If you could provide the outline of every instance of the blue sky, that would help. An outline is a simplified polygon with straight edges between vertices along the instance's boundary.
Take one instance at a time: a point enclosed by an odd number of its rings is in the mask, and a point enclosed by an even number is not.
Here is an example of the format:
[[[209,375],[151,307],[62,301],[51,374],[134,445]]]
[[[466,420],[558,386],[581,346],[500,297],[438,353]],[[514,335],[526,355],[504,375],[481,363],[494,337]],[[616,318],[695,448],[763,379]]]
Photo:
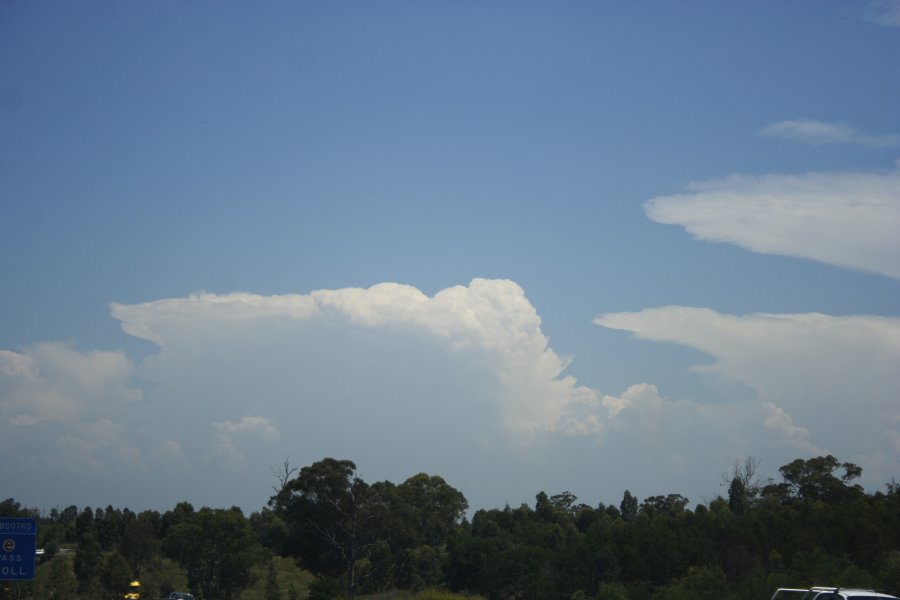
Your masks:
[[[374,3],[3,3],[0,7],[0,473],[5,496],[44,508],[68,504],[167,509],[179,501],[257,510],[265,504],[282,461],[301,466],[327,456],[355,460],[364,479],[400,481],[420,471],[443,476],[480,509],[532,501],[536,493],[570,490],[586,503],[618,503],[627,487],[639,498],[678,491],[698,503],[724,492],[719,480],[737,459],[756,457],[763,479],[794,458],[830,453],[863,466],[863,484],[873,492],[900,472],[900,112],[900,2],[385,2]]]

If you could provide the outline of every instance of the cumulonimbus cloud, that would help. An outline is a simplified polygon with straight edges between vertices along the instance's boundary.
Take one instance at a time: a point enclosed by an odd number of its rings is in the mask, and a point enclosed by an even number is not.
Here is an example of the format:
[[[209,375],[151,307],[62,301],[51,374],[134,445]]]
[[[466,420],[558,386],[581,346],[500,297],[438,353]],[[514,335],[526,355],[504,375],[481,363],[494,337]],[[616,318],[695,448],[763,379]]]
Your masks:
[[[837,266],[878,273],[894,278],[900,277],[900,172],[895,169],[885,172],[809,173],[801,175],[732,176],[727,178],[690,184],[686,193],[653,198],[644,204],[646,215],[657,223],[681,225],[697,239],[734,244],[755,252],[805,258]]]
[[[594,394],[564,374],[567,363],[551,349],[536,309],[514,281],[478,279],[428,296],[410,286],[387,282],[365,289],[353,288],[271,296],[246,293],[193,295],[128,305],[112,304],[111,313],[126,333],[153,342],[157,347],[135,364],[121,352],[83,352],[63,343],[0,353],[0,448],[7,450],[7,472],[53,471],[63,452],[68,472],[77,472],[74,462],[85,461],[85,472],[126,482],[130,473],[148,472],[176,502],[191,490],[200,497],[227,492],[238,472],[265,494],[273,458],[289,455],[305,462],[328,455],[367,459],[375,464],[411,464],[410,469],[475,478],[478,471],[490,469],[484,454],[513,456],[537,437],[559,431],[574,397]],[[39,436],[21,425],[40,427]],[[102,453],[112,449],[121,461]]]
[[[781,448],[771,461],[827,450],[862,464],[896,465],[900,446],[895,431],[900,414],[883,391],[900,387],[894,367],[900,360],[900,326],[895,318],[816,315],[724,315],[708,309],[674,307],[598,316],[598,325],[632,332],[646,339],[684,344],[710,354],[712,361],[694,368],[698,373],[743,382],[757,397],[702,402],[668,397],[652,383],[638,383],[615,395],[577,384],[541,329],[541,319],[522,288],[510,280],[477,280],[427,296],[413,287],[393,283],[291,295],[199,294],[111,308],[125,331],[156,343],[157,349],[134,365],[123,353],[81,351],[68,344],[39,345],[19,352],[0,351],[0,448],[7,452],[6,471],[26,473],[62,468],[116,481],[149,477],[164,483],[165,502],[235,494],[235,476],[265,493],[274,456],[299,456],[301,462],[333,455],[439,473],[477,495],[493,493],[517,502],[535,492],[523,478],[514,491],[497,479],[497,471],[542,469],[549,478],[572,459],[616,470],[616,454],[631,454],[647,465],[664,465],[666,480],[654,475],[657,485],[683,485],[741,456]]]
[[[900,136],[893,134],[874,135],[862,132],[843,123],[827,123],[810,119],[781,120],[764,128],[761,133],[766,136],[792,140],[815,145],[822,145],[836,143],[852,144],[876,148],[881,147],[892,147],[900,145]]]
[[[198,343],[210,351],[215,339],[227,338],[223,345],[239,345],[244,331],[253,330],[255,339],[303,346],[303,337],[325,328],[335,333],[355,330],[363,335],[384,335],[383,339],[407,335],[435,346],[474,365],[480,364],[494,381],[493,399],[499,403],[500,413],[511,430],[522,432],[539,430],[557,422],[560,412],[577,390],[574,378],[561,376],[567,364],[551,348],[540,327],[542,321],[520,287],[511,281],[474,279],[469,285],[447,288],[430,297],[410,286],[387,282],[365,289],[318,290],[308,294],[269,296],[240,293],[222,295],[200,294],[133,305],[112,304],[111,312],[126,332],[153,342],[160,347],[160,354],[144,364],[146,376],[157,379],[164,370],[171,374],[171,368]],[[285,336],[296,336],[286,342]]]
[[[831,316],[820,314],[758,314],[739,316],[722,314],[710,309],[676,306],[671,306],[634,312],[605,314],[596,318],[595,323],[603,327],[631,332],[640,339],[681,344],[710,354],[711,362],[693,367],[697,373],[738,381],[754,390],[764,410],[764,426],[781,434],[782,439],[806,454],[822,448],[835,453],[854,453],[854,459],[866,464],[898,464],[900,456],[892,435],[893,426],[900,418],[894,391],[900,388],[900,318],[876,316]]]

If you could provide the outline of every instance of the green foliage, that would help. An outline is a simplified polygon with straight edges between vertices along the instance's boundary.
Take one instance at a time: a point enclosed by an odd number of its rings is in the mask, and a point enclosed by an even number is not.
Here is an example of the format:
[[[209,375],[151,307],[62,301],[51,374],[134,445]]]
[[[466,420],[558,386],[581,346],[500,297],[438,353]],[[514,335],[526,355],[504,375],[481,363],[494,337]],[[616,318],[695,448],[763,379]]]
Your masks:
[[[263,508],[261,511],[252,513],[249,518],[250,525],[253,530],[256,537],[264,547],[274,553],[280,553],[285,546],[289,532],[288,526],[280,515],[274,511],[268,508]]]
[[[277,578],[277,574],[274,566],[272,562],[270,562],[267,569],[265,580],[265,600],[280,600],[281,596],[279,583]]]
[[[410,598],[413,600],[483,600],[480,596],[476,596],[453,593],[445,590],[430,588],[418,592]]]
[[[122,555],[127,561],[132,575],[135,579],[140,579],[143,569],[159,552],[161,545],[157,537],[160,519],[160,515],[154,511],[145,511],[136,516],[132,516],[125,520],[119,547]]]
[[[665,515],[674,516],[684,511],[690,500],[679,494],[669,494],[665,496],[660,495],[649,497],[641,504],[639,512],[650,515]]]
[[[863,492],[859,486],[848,486],[849,482],[861,476],[862,468],[850,462],[842,463],[830,455],[805,460],[797,459],[779,469],[786,484],[796,498],[807,500],[822,500],[830,502],[835,502]],[[833,474],[837,469],[844,469],[844,474],[838,477]]]
[[[668,586],[661,589],[653,598],[660,600],[728,600],[732,597],[729,584],[722,570],[717,567],[703,567],[693,567],[689,569],[687,575],[677,580]]]
[[[342,593],[341,587],[336,579],[325,577],[318,577],[311,582],[309,586],[308,600],[334,600],[341,597]]]
[[[111,552],[106,555],[103,561],[100,571],[100,582],[105,597],[112,599],[120,599],[129,590],[129,583],[132,579],[131,574],[131,570],[127,560],[118,552]]]
[[[394,567],[394,580],[399,587],[406,589],[420,590],[429,586],[440,584],[443,579],[442,552],[429,545],[425,545],[414,548],[408,548],[403,550],[397,558]]]
[[[74,570],[79,582],[79,589],[84,592],[96,588],[98,584],[97,579],[101,562],[101,548],[95,524],[93,511],[87,506],[78,516],[76,520],[76,550],[74,564]]]
[[[406,521],[405,525],[415,533],[414,545],[429,545],[435,548],[439,548],[445,545],[452,530],[459,522],[468,506],[467,502],[463,494],[448,484],[440,476],[430,476],[424,473],[419,473],[403,482],[397,489],[403,510],[402,519]]]
[[[467,506],[464,496],[440,477],[419,473],[397,486],[389,482],[379,482],[369,485],[356,475],[355,465],[350,461],[327,458],[301,469],[294,480],[284,481],[270,502],[275,512],[267,521],[283,523],[286,528],[282,546],[287,553],[297,557],[304,567],[325,578],[341,578],[348,598],[360,593],[376,592],[398,585],[416,589],[443,581],[448,540],[458,527]]]
[[[597,600],[629,600],[628,589],[620,583],[603,583],[598,586],[596,597]]]
[[[74,569],[73,555],[62,555],[42,564],[36,571],[35,579],[29,586],[27,597],[35,599],[51,598],[55,600],[76,600],[79,584]]]
[[[198,509],[183,501],[163,515],[150,510],[137,514],[127,509],[53,509],[47,517],[10,499],[0,502],[0,514],[38,518],[38,540],[47,551],[33,582],[0,583],[0,598],[84,600],[119,600],[130,578],[140,578],[143,598],[163,598],[173,591],[190,591],[199,598],[217,600],[324,600],[366,594],[367,600],[458,600],[477,597],[493,600],[676,600],[687,599],[747,600],[769,597],[775,588],[822,584],[868,587],[900,592],[900,493],[894,488],[868,495],[851,482],[862,472],[858,466],[828,456],[793,461],[780,469],[783,481],[760,486],[755,477],[756,462],[738,463],[728,485],[728,499],[716,498],[692,510],[680,494],[651,495],[641,505],[627,490],[619,507],[580,505],[573,493],[537,494],[534,506],[476,511],[467,522],[465,497],[439,477],[420,473],[397,485],[387,481],[368,484],[357,476],[353,462],[327,459],[300,470],[285,468],[285,479],[268,507],[246,519],[240,509]]]
[[[302,570],[298,567],[295,561],[289,558],[275,556],[269,558],[268,561],[255,565],[252,570],[253,584],[241,591],[240,600],[275,600],[275,590],[277,589],[277,598],[287,600],[295,599],[307,596],[309,584],[315,579],[310,573]]]
[[[730,484],[728,494],[728,506],[732,513],[736,515],[743,515],[747,510],[749,506],[749,501],[747,491],[743,483],[740,478],[734,477]]]
[[[881,589],[900,590],[900,550],[893,550],[884,557],[878,577],[878,587]]]
[[[369,517],[369,508],[376,506],[370,503],[369,486],[355,475],[355,465],[350,461],[327,458],[301,470],[296,478],[285,485],[272,500],[278,514],[289,528],[286,550],[299,558],[304,565],[311,570],[332,577],[349,576],[351,588],[355,585],[355,564],[364,554],[371,534],[373,518]]]
[[[188,579],[185,571],[172,560],[158,555],[143,571],[141,577],[143,592],[142,597],[149,598],[167,596],[174,591],[189,591]]]
[[[264,551],[253,535],[248,523],[239,509],[211,509],[205,507],[195,513],[191,513],[171,528],[163,546],[166,554],[175,560],[187,571],[189,586],[204,598],[214,598],[220,600],[232,600],[241,590],[252,582],[251,567],[263,559]]]
[[[620,509],[623,519],[627,521],[632,521],[637,517],[638,511],[638,500],[631,494],[629,490],[625,490],[620,506]]]

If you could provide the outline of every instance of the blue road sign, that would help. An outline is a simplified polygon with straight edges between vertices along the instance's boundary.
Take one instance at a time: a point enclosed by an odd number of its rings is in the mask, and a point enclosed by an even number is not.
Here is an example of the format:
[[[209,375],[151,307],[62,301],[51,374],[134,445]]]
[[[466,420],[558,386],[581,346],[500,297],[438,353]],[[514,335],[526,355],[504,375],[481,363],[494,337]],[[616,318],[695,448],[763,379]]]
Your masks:
[[[34,578],[37,525],[35,519],[1,517],[0,522],[0,580],[30,580]]]

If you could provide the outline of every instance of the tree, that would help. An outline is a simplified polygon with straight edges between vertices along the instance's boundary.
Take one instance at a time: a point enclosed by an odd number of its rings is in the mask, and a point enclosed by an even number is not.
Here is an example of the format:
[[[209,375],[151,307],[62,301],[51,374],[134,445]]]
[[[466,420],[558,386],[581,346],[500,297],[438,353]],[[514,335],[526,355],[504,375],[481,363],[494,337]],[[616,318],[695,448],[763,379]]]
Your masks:
[[[422,542],[433,547],[439,547],[445,545],[450,533],[463,516],[468,504],[463,494],[451,486],[441,477],[421,473],[409,478],[398,487],[398,494],[408,510],[408,517],[421,537]]]
[[[126,559],[118,552],[115,551],[108,554],[104,560],[99,574],[102,587],[105,593],[106,597],[112,600],[117,600],[122,598],[129,588],[129,583],[132,579],[131,574],[131,569]]]
[[[728,485],[730,490],[733,482],[737,478],[744,491],[744,495],[748,508],[759,496],[763,487],[757,475],[759,464],[759,460],[747,456],[742,463],[740,460],[735,460],[731,473],[722,473],[722,485]]]
[[[318,577],[309,584],[308,595],[308,600],[333,600],[340,596],[340,586],[334,579],[326,577]]]
[[[0,502],[0,517],[21,517],[22,513],[21,504],[10,497]]]
[[[38,583],[43,590],[43,598],[51,598],[54,600],[74,600],[77,595],[78,581],[73,569],[73,563],[70,556],[61,556],[51,560],[47,570],[46,579],[42,578]]]
[[[159,544],[156,535],[160,518],[158,513],[151,511],[144,511],[135,518],[129,519],[125,524],[120,550],[121,554],[128,562],[133,577],[139,579],[143,568],[159,551]]]
[[[289,552],[297,556],[305,567],[319,574],[332,577],[345,575],[347,598],[353,598],[356,593],[359,576],[366,576],[357,572],[357,565],[370,551],[381,521],[387,516],[384,504],[377,494],[371,493],[369,485],[356,475],[356,466],[352,461],[326,458],[300,470],[299,474],[269,501],[289,527],[287,546]]]
[[[862,488],[857,485],[849,486],[849,482],[861,476],[862,471],[861,467],[849,462],[842,463],[832,455],[812,458],[807,460],[797,459],[779,469],[785,483],[796,498],[807,500],[823,500],[829,502],[834,502],[862,493]],[[839,469],[843,469],[844,473],[839,478],[833,474]]]
[[[84,592],[96,584],[96,579],[98,575],[101,561],[101,548],[94,520],[94,514],[90,507],[86,507],[78,516],[76,520],[76,541],[77,545],[74,562],[74,571],[78,579],[80,591]]]
[[[103,550],[109,550],[119,547],[121,542],[124,528],[124,520],[122,511],[114,508],[110,505],[98,516],[98,514],[102,512],[98,509],[95,513],[95,524],[97,528],[99,541]]]
[[[551,496],[550,501],[553,506],[567,512],[572,510],[577,497],[569,491],[564,491],[564,492]]]
[[[632,521],[637,517],[638,509],[638,503],[637,498],[632,495],[629,490],[625,490],[620,506],[622,517],[625,521]]]
[[[688,574],[661,590],[657,596],[660,600],[723,600],[731,597],[728,582],[723,572],[717,567],[693,567],[688,570]]]
[[[267,568],[265,587],[265,600],[280,600],[281,596],[280,589],[278,582],[277,573],[274,562],[270,561]]]
[[[272,468],[272,472],[277,481],[277,485],[273,486],[273,489],[276,497],[281,494],[286,492],[292,477],[298,470],[296,467],[292,467],[288,458],[286,457],[283,462],[281,469]]]
[[[189,521],[195,514],[195,508],[188,502],[179,502],[172,510],[168,511],[162,515],[160,523],[160,537],[163,538],[167,537],[170,529],[179,524]]]
[[[249,518],[250,525],[261,544],[266,548],[276,554],[280,554],[284,547],[288,532],[288,528],[280,516],[270,508],[264,507],[261,511],[252,513]]]
[[[622,584],[616,583],[601,583],[598,588],[598,591],[596,596],[597,600],[629,600],[628,590]]]
[[[204,507],[198,512],[186,515],[183,521],[172,527],[164,543],[164,551],[188,572],[188,582],[191,589],[200,589],[202,597],[222,600],[230,600],[252,581],[251,568],[262,560],[264,553],[240,509],[236,507],[229,509],[212,509]]]
[[[728,496],[729,496],[728,503],[730,511],[738,516],[745,513],[749,504],[746,489],[741,479],[737,476],[733,478],[729,487]]]
[[[895,590],[900,590],[900,550],[893,550],[884,558],[882,567],[879,573],[879,584],[882,589]]]
[[[689,499],[684,497],[680,494],[675,493],[664,496],[660,495],[652,496],[644,500],[640,507],[640,513],[668,515],[673,516],[683,511],[686,506],[689,502]]]

